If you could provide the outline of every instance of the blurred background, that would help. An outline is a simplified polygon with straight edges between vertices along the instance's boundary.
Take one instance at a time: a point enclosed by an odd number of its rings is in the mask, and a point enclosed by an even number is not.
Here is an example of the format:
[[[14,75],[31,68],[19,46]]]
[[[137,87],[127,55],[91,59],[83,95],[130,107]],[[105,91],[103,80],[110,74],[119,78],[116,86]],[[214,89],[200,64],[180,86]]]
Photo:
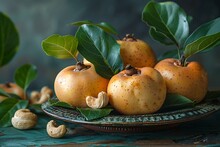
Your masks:
[[[65,67],[75,63],[74,59],[60,60],[46,56],[41,47],[41,41],[53,34],[57,33],[63,35],[70,34],[74,35],[76,31],[76,27],[68,25],[69,23],[82,20],[90,20],[94,22],[99,22],[104,21],[113,25],[118,31],[120,35],[118,36],[122,37],[127,33],[134,33],[136,37],[144,40],[148,42],[156,53],[158,57],[164,52],[176,48],[173,46],[165,46],[151,39],[148,33],[148,27],[141,20],[141,14],[144,6],[150,1],[146,0],[71,0],[18,0],[20,1],[13,0],[0,0],[0,11],[8,15],[15,24],[19,32],[20,38],[20,42],[19,51],[10,63],[0,69],[0,83],[3,83],[13,81],[13,74],[16,68],[26,63],[28,63],[36,65],[38,69],[38,78],[31,84],[30,88],[34,90],[39,90],[42,86],[46,85],[52,88],[54,80],[58,72]],[[220,16],[220,0],[214,0],[204,1],[198,0],[186,0],[182,1],[175,1],[185,10],[187,14],[192,16],[193,19],[190,25],[190,32],[191,32],[200,25],[213,19]],[[209,76],[209,89],[220,89],[220,46],[209,52],[199,54],[189,59],[201,62],[207,71]]]

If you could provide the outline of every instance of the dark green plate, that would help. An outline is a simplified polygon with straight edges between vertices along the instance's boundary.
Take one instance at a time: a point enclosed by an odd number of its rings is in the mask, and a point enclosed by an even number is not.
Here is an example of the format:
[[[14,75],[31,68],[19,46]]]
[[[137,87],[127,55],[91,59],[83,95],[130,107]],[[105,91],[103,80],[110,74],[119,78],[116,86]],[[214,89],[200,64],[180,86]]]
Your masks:
[[[179,125],[179,124],[196,120],[203,118],[215,112],[220,109],[220,105],[208,102],[206,103],[198,104],[192,108],[187,108],[173,111],[142,115],[133,115],[129,116],[117,114],[112,114],[103,118],[91,121],[86,121],[85,119],[77,110],[60,107],[50,106],[48,102],[42,104],[42,108],[45,113],[51,116],[61,120],[73,123],[79,124],[85,127],[96,131],[109,132],[143,132],[148,131],[165,129]]]

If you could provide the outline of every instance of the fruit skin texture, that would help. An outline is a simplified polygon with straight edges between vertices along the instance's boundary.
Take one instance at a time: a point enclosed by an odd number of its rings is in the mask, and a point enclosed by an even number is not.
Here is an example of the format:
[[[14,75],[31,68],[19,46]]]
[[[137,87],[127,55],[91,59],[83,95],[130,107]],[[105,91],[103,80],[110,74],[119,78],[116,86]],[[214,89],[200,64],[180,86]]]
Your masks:
[[[156,63],[157,62],[155,54],[149,45],[145,42],[141,40],[137,39],[136,41],[130,41],[118,40],[117,43],[120,44],[120,54],[124,64],[125,65],[129,64],[134,67],[140,67],[138,68],[145,67],[154,67],[154,66]]]
[[[122,71],[116,75],[115,75],[110,79],[107,92],[109,97],[109,101],[112,106],[119,112],[126,115],[135,115],[142,114],[153,113],[159,110],[164,102],[166,95],[166,87],[165,82],[159,72],[154,69],[150,67],[145,67],[143,68],[137,68],[142,72],[139,74],[137,74],[130,76],[125,75],[125,70]]]
[[[25,95],[24,91],[21,87],[14,83],[8,82],[10,83],[0,84],[0,88],[4,90],[5,92],[14,94],[18,95],[21,99],[25,99]],[[3,96],[0,96],[0,102],[4,100],[5,99],[7,98]]]
[[[95,71],[94,67],[92,66],[88,69],[83,70],[79,71],[75,71],[73,70],[77,67],[75,66],[69,66],[60,71],[56,77],[54,84],[54,89],[55,93],[59,100],[70,104],[73,106],[78,107],[87,107],[86,101],[86,97],[89,96],[97,97],[98,93],[101,91],[107,91],[108,80],[98,75]]]
[[[174,93],[182,95],[194,101],[198,102],[202,101],[205,96],[207,92],[208,86],[208,79],[207,74],[203,67],[197,62],[190,62],[184,67],[179,65],[179,60],[170,58],[162,60],[155,67],[161,74],[164,78],[166,82],[167,88],[167,92],[170,93]]]

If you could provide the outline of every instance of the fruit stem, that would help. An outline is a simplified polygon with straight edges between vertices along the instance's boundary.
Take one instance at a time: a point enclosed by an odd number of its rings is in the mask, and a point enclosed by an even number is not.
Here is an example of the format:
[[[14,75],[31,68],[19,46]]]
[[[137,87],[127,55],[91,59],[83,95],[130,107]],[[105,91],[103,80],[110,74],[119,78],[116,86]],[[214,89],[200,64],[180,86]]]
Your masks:
[[[132,41],[130,42],[134,41],[138,41],[137,40],[134,36],[134,34],[126,34],[126,36],[121,40],[126,41]]]
[[[91,67],[86,65],[82,62],[78,61],[76,64],[76,68],[74,68],[78,71],[85,70]]]
[[[182,55],[180,59],[180,62],[181,66],[184,66],[182,67],[186,66],[186,59],[184,55]]]
[[[11,87],[10,82],[6,82],[8,83],[5,83],[6,87],[10,88]]]
[[[129,64],[125,67],[125,73],[127,76],[131,76],[135,74],[140,74],[141,71],[133,67]]]

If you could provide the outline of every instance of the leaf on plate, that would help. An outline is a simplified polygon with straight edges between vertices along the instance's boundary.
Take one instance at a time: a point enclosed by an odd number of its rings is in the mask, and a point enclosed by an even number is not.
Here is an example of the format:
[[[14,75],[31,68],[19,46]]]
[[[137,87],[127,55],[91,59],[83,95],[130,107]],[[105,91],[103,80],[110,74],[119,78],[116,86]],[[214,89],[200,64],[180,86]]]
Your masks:
[[[22,88],[23,88],[25,92],[26,92],[26,91],[30,84],[37,76],[37,67],[33,65],[29,64],[25,64],[23,65],[17,69],[16,70],[14,75],[14,79],[17,85],[18,85]]]
[[[72,23],[71,24],[71,25],[80,26],[86,24],[97,26],[104,30],[106,32],[111,34],[118,35],[118,33],[114,27],[108,23],[104,22],[98,23],[92,23],[94,22],[87,20],[83,20],[85,21],[80,21]]]
[[[14,23],[12,22],[10,18],[1,12],[0,13],[0,67],[4,66],[5,65],[12,60],[12,59],[17,52],[18,51],[19,41],[19,35],[16,28],[15,27]]]
[[[49,99],[50,106],[54,106],[68,108],[74,108],[74,107],[67,103],[59,101],[58,99]]]
[[[154,1],[150,1],[144,8],[142,14],[142,19],[150,28],[150,33],[153,38],[162,43],[167,44],[171,44],[170,39],[172,42],[172,44],[176,44],[179,47],[181,47],[185,41],[185,40],[188,36],[189,30],[188,17],[182,8],[178,6],[175,2],[162,2],[158,3]],[[169,39],[165,39],[166,36]]]
[[[7,98],[9,99],[5,99],[1,104],[0,102],[0,127],[7,127],[11,125],[11,119],[14,115],[15,112],[19,109],[26,108],[28,105],[28,100],[20,100],[13,98]]]
[[[161,109],[159,110],[162,111],[167,111],[180,109],[192,107],[194,106],[194,102],[191,100],[181,95],[176,94],[172,94],[170,93],[168,94],[167,95],[165,101]]]
[[[97,73],[103,77],[109,79],[123,69],[123,65],[122,60],[120,56],[120,47],[118,43],[116,41],[111,35],[107,33],[97,26],[84,24],[84,25],[80,26],[76,33],[76,37],[78,38],[79,43],[78,50],[82,56],[92,63],[95,67]]]
[[[85,117],[86,120],[88,121],[104,117],[109,115],[113,110],[112,108],[103,108],[99,109],[85,108],[77,108],[77,109],[81,114],[81,115]]]
[[[49,37],[42,41],[42,47],[44,51],[48,56],[52,56],[56,58],[63,59],[72,58],[76,59],[76,58],[78,54],[77,48],[78,44],[78,42],[77,38],[71,35],[67,35],[63,36],[56,34],[50,36]]]
[[[210,48],[213,48],[219,45],[220,45],[220,17],[202,25],[195,30],[187,39],[184,45],[184,54],[186,58],[187,58],[199,52],[207,50],[210,50]]]

